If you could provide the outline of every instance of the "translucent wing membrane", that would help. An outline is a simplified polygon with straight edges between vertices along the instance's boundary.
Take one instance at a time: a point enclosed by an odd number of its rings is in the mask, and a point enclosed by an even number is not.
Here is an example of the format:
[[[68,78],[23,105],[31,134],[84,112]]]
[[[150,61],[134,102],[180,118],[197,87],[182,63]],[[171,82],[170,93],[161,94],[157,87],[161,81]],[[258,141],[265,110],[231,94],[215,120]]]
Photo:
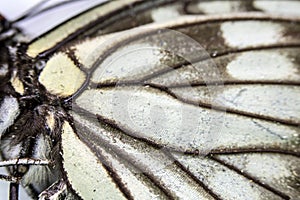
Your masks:
[[[299,79],[298,75],[299,64],[297,54],[299,43],[298,38],[289,36],[298,31],[298,21],[294,21],[290,27],[290,19],[269,21],[249,15],[241,18],[223,18],[202,23],[202,19],[191,18],[182,25],[169,25],[173,29],[185,34],[202,44],[211,55],[217,52],[211,60],[203,53],[189,52],[194,63],[189,63],[180,57],[173,56],[178,52],[174,44],[180,47],[178,39],[170,39],[171,32],[154,31],[146,32],[142,28],[116,35],[94,38],[101,45],[88,54],[91,59],[96,59],[90,68],[83,61],[84,70],[91,78],[75,96],[73,107],[74,127],[79,136],[104,164],[112,175],[112,181],[126,197],[138,199],[147,194],[136,194],[134,190],[123,176],[129,170],[137,169],[147,176],[140,180],[135,177],[143,186],[145,179],[158,187],[163,194],[170,198],[191,199],[196,198],[245,199],[249,198],[274,199],[294,198],[298,196],[297,181],[297,164],[299,160],[299,104],[298,89]],[[247,38],[254,38],[245,42],[244,31],[234,31],[250,26],[262,27],[259,32],[248,32]],[[276,172],[277,176],[257,171],[250,165],[261,166],[262,170]],[[160,45],[159,40],[169,44],[173,52],[168,52],[166,46]],[[228,42],[234,33],[235,45]],[[84,45],[69,47],[76,51]],[[116,170],[112,163],[117,162],[120,170]],[[65,167],[66,172],[73,171],[73,167]],[[72,179],[75,188],[81,184]],[[281,157],[285,157],[286,162],[277,162]],[[199,153],[211,153],[204,158]],[[114,195],[116,188],[106,194]],[[108,150],[97,150],[99,145]],[[83,58],[88,65],[93,62]],[[213,37],[212,43],[204,42]],[[110,151],[117,157],[108,156]],[[220,73],[216,75],[213,69],[217,69]],[[283,68],[290,68],[284,72],[280,72]],[[85,41],[91,44],[93,40]],[[279,172],[277,168],[285,169]],[[180,187],[175,185],[180,181]]]
[[[0,76],[6,82],[0,83],[1,98],[0,117],[1,151],[2,157],[13,165],[16,158],[18,167],[10,167],[11,178],[20,177],[25,188],[33,198],[50,199],[153,199],[297,199],[300,195],[299,189],[300,123],[300,38],[299,1],[173,1],[169,0],[155,1],[143,1],[128,0],[106,2],[74,17],[44,34],[17,50],[18,54],[11,50],[0,59]],[[11,60],[7,55],[22,55]],[[22,169],[25,161],[29,163]]]

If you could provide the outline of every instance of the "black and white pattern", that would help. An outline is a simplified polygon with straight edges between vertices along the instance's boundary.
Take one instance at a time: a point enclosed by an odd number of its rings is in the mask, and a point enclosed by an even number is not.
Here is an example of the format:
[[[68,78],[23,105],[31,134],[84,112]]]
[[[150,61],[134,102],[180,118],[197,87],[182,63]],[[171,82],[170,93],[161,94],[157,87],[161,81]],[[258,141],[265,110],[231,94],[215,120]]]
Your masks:
[[[71,19],[29,42],[18,44],[21,33],[0,42],[8,46],[1,54],[0,67],[1,86],[0,91],[1,105],[0,110],[1,152],[3,160],[30,159],[49,161],[49,164],[17,165],[9,167],[11,176],[22,178],[21,183],[32,198],[75,199],[299,199],[300,147],[300,86],[300,22],[299,1],[143,1],[127,0],[106,2]]]

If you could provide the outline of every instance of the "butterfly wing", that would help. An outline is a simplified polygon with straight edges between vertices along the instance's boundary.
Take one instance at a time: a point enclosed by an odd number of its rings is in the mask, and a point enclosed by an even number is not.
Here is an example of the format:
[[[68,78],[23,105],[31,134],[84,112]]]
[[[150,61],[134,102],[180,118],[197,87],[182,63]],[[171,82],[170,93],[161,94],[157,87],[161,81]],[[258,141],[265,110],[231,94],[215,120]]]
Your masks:
[[[185,53],[190,57],[183,59],[179,44],[187,45],[177,37],[170,37],[173,32],[140,28],[111,36],[101,36],[85,43],[103,42],[88,55],[95,61],[88,59],[81,63],[85,72],[91,77],[74,97],[73,112],[73,130],[69,124],[62,136],[64,156],[70,152],[78,153],[76,142],[89,147],[91,157],[80,161],[87,164],[89,159],[102,160],[102,172],[78,170],[91,176],[84,184],[71,174],[78,174],[77,168],[70,164],[79,162],[65,157],[64,168],[71,185],[80,196],[88,198],[92,195],[103,195],[102,191],[91,193],[99,186],[91,180],[101,174],[107,188],[104,193],[112,198],[122,194],[128,198],[140,198],[153,195],[176,198],[191,199],[195,197],[208,198],[242,199],[259,197],[268,199],[295,198],[299,195],[297,187],[299,155],[299,99],[299,78],[297,73],[292,73],[298,70],[297,54],[299,42],[298,37],[290,37],[298,32],[298,21],[294,20],[274,17],[271,21],[263,15],[249,15],[240,17],[206,18],[185,18],[182,25],[177,21],[166,26],[186,35],[203,46],[195,53],[195,47]],[[150,181],[151,188],[147,190],[137,189],[133,186],[145,187]],[[69,143],[69,134],[73,134],[76,141]],[[82,185],[91,185],[87,191]],[[74,47],[75,55],[80,48]],[[290,69],[280,73],[281,68]],[[255,27],[261,31],[251,31]],[[52,91],[58,95],[61,91]],[[204,157],[198,154],[210,154]],[[204,48],[207,54],[200,51]],[[255,166],[260,166],[259,172]],[[171,46],[162,46],[166,43]]]
[[[297,8],[299,2],[291,1],[280,1],[276,2],[256,1],[250,2],[238,1],[221,3],[217,1],[208,2],[196,1],[192,2],[160,1],[154,2],[124,1],[106,3],[70,20],[32,41],[25,54],[36,59],[43,57],[49,60],[39,74],[39,83],[44,86],[49,94],[68,101],[73,100],[72,123],[65,121],[62,127],[62,144],[64,176],[75,193],[84,198],[96,198],[100,196],[110,198],[174,198],[191,199],[199,196],[204,199],[219,198],[252,198],[256,197],[272,199],[283,198],[297,198],[299,179],[297,166],[299,162],[299,72],[298,52],[299,44],[299,21],[293,17],[284,17],[256,14],[240,14],[239,11],[260,11],[287,14],[286,8]],[[210,14],[209,7],[221,13],[228,12],[237,12],[227,16],[214,15],[208,16],[184,17],[176,21],[147,25],[142,28],[124,32],[117,32],[147,23],[158,22],[188,14]],[[17,75],[11,82],[16,91],[20,88]],[[255,165],[261,166],[261,171],[256,170]],[[5,119],[8,124],[15,118]],[[177,32],[165,31],[166,27]],[[6,110],[7,106],[2,106],[1,111]]]

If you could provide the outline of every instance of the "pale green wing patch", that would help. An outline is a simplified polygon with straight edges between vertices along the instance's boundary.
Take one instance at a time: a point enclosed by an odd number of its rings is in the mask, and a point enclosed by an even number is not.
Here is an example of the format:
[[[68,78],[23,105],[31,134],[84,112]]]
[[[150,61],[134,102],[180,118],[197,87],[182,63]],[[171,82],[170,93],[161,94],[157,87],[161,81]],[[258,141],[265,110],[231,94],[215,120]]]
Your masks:
[[[13,86],[14,90],[20,94],[23,95],[25,91],[23,83],[21,82],[16,73],[14,73],[10,81],[12,86]]]
[[[48,92],[52,94],[57,95],[61,97],[65,97],[69,96],[73,94],[81,87],[85,80],[86,76],[74,63],[65,53],[59,53],[52,56],[40,74],[39,78],[39,82],[44,85]]]

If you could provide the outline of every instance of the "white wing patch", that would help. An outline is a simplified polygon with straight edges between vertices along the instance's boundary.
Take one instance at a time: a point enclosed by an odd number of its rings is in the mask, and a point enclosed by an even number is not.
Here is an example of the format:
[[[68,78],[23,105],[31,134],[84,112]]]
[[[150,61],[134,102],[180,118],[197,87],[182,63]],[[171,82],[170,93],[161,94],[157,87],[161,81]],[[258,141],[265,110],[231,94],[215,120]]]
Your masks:
[[[133,133],[137,134],[137,137],[146,138],[170,146],[175,147],[179,145],[187,149],[196,148],[201,148],[204,152],[209,146],[204,138],[206,137],[205,133],[211,132],[213,135],[212,128],[207,124],[212,124],[215,119],[212,119],[213,115],[209,115],[209,110],[205,110],[191,105],[185,105],[161,93],[159,93],[154,90],[142,88],[120,88],[122,89],[102,90],[87,90],[75,101],[79,106],[92,113],[100,115],[107,119],[109,119],[116,123],[121,127]],[[221,127],[223,125],[221,124],[213,124],[217,127]]]
[[[166,52],[162,52],[160,48],[146,43],[140,43],[134,44],[127,45],[121,48],[114,52],[103,61],[96,69],[92,76],[91,80],[96,83],[102,83],[124,81],[132,81],[137,80],[142,77],[146,74],[150,74],[161,69],[166,66],[161,64],[163,59],[168,56]]]
[[[175,199],[186,199],[186,200],[198,198],[206,200],[207,199],[213,199],[206,191],[180,168],[174,162],[174,160],[165,154],[163,149],[153,148],[155,147],[128,136],[119,131],[104,126],[92,118],[82,115],[78,115],[74,113],[73,116],[78,129],[78,133],[87,139],[91,146],[102,144],[112,151],[119,155],[119,163],[123,159],[132,164],[139,170],[135,174],[136,178],[144,174],[157,184],[168,193],[168,195]],[[136,191],[131,192],[135,200],[142,196],[134,196],[144,194],[149,191],[145,191],[140,191],[140,194]],[[129,187],[131,181],[123,179],[122,180],[129,191],[133,189]],[[121,169],[121,171],[114,171],[118,174],[125,173],[125,169]],[[108,160],[108,163],[112,162],[112,166],[117,161],[112,161]],[[123,162],[123,167],[131,168]],[[138,183],[141,184],[146,184],[142,180],[138,180],[144,183]],[[85,132],[79,130],[89,130]],[[119,175],[120,177],[124,177],[124,175]],[[160,198],[164,198],[164,196],[160,196]],[[158,189],[156,193],[160,191]]]
[[[113,181],[108,172],[103,166],[101,162],[94,154],[78,137],[73,131],[72,127],[70,126],[68,122],[64,122],[62,132],[62,136],[63,164],[65,170],[69,181],[75,191],[84,199],[115,199],[117,200],[125,198]]]
[[[95,89],[86,91],[75,101],[79,106],[95,115],[99,115],[115,124],[129,134],[139,138],[143,138],[165,146],[183,151],[193,151],[198,150],[206,152],[212,149],[216,149],[228,147],[233,148],[240,148],[267,147],[274,148],[280,143],[282,148],[286,148],[288,143],[298,138],[297,130],[290,127],[272,123],[257,119],[251,119],[247,117],[229,114],[186,104],[174,99],[162,92],[149,88],[141,88],[123,87],[107,90]]]
[[[180,15],[181,17],[181,13],[179,12],[180,6],[176,5],[172,5],[174,6],[163,7],[157,8],[151,12],[151,16],[154,22],[162,22],[171,20],[179,17]]]
[[[293,59],[284,54],[284,52],[279,52],[266,51],[256,52],[248,52],[240,54],[227,65],[227,73],[231,76],[237,79],[242,80],[252,80],[250,79],[263,80],[267,78],[267,77],[271,77],[275,80],[280,80],[286,77],[290,80],[300,80],[300,73],[298,73],[299,65],[293,63]]]
[[[241,10],[239,9],[240,7],[242,2],[236,1],[203,1],[199,2],[198,2],[197,6],[199,10],[207,14],[222,13],[226,13],[235,12]]]
[[[269,85],[262,85],[260,84],[250,85],[246,84],[242,85],[209,86],[211,87],[203,86],[194,87],[192,88],[198,92],[193,92],[188,88],[175,88],[170,90],[183,99],[195,102],[196,103],[203,103],[224,108],[225,109],[232,109],[247,113],[251,113],[254,115],[258,115],[293,123],[300,123],[300,88],[297,86]]]
[[[290,15],[299,16],[300,14],[300,3],[299,1],[291,0],[278,1],[260,0],[255,0],[253,3],[253,5],[257,8],[262,10],[268,13],[276,13],[286,15]]]
[[[105,149],[100,146],[95,144],[96,147],[97,145],[97,150],[102,153],[102,154],[105,158],[106,156],[107,162],[103,161],[108,165],[112,165],[111,166],[119,176],[121,183],[122,181],[134,198],[139,199],[147,200],[162,199],[163,197],[163,193],[160,193],[158,189],[154,187],[144,180],[143,179],[143,175],[141,171],[134,168],[127,163],[123,161],[123,164],[122,162],[122,158],[119,157],[111,151],[109,152],[105,151]]]
[[[276,43],[282,39],[282,35],[284,30],[283,26],[277,23],[269,22],[247,21],[241,22],[225,22],[221,24],[221,29],[225,43],[231,47],[242,48],[254,46],[259,45],[268,45]]]

